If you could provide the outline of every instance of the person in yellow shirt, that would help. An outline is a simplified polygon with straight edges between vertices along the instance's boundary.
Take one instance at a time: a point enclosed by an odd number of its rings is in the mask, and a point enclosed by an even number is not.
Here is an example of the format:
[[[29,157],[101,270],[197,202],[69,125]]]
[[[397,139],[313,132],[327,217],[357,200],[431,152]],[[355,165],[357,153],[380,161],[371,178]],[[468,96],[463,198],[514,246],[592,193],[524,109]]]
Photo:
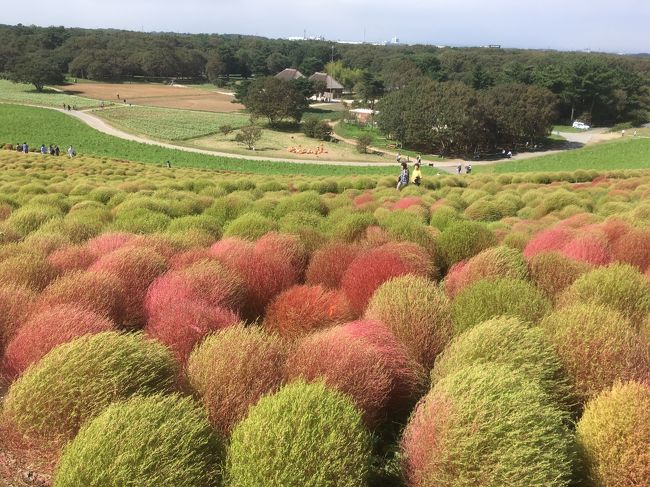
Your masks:
[[[412,181],[415,185],[419,186],[421,183],[422,176],[421,172],[420,163],[418,162],[414,165],[414,169],[412,175]]]

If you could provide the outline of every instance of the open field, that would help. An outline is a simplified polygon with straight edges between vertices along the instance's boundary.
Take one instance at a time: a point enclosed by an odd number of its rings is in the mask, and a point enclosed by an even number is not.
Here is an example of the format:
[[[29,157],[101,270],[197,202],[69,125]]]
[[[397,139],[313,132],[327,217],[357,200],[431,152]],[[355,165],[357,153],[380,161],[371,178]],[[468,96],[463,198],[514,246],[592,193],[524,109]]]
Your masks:
[[[232,102],[233,97],[218,93],[216,89],[211,90],[196,88],[171,86],[159,84],[148,84],[126,83],[122,84],[106,83],[78,83],[59,87],[59,88],[70,94],[113,103],[121,103],[125,100],[129,103],[150,106],[225,113],[241,111],[243,106]],[[116,98],[119,93],[120,99]]]
[[[82,155],[73,159],[0,151],[0,484],[17,487],[29,476],[39,486],[176,485],[259,487],[275,477],[277,485],[395,487],[434,485],[437,478],[462,478],[480,487],[486,475],[497,470],[508,485],[558,487],[586,484],[592,456],[615,479],[623,461],[626,476],[641,486],[650,473],[644,459],[650,424],[650,332],[650,171],[535,173],[431,177],[425,186],[395,190],[393,177],[328,177],[238,174],[179,167],[173,169]],[[602,436],[618,439],[614,449]]]
[[[344,175],[382,175],[395,173],[394,167],[357,167],[299,164],[264,161],[252,161],[192,153],[124,140],[101,133],[89,127],[80,121],[56,111],[16,105],[0,105],[0,120],[11,120],[11,123],[0,124],[0,144],[13,144],[27,141],[31,147],[38,147],[42,144],[56,144],[65,149],[71,143],[79,153],[162,165],[166,160],[171,160],[174,166],[217,169],[239,172],[267,174]]]
[[[75,106],[80,109],[91,108],[100,106],[100,101],[82,97],[70,95],[56,91],[50,88],[46,88],[42,93],[37,92],[33,85],[21,84],[17,84],[6,80],[0,79],[0,102],[14,103],[36,105],[57,107],[61,107],[64,103],[68,105]]]
[[[116,127],[129,132],[161,140],[177,141],[191,139],[217,133],[220,126],[227,125],[237,128],[250,123],[250,117],[244,113],[216,113],[140,106],[128,107],[117,106],[113,108],[93,110],[93,114],[105,120]]]
[[[480,166],[473,166],[477,172],[490,172],[497,173],[543,171],[574,171],[579,169],[600,170],[625,169],[650,169],[650,138],[640,138],[627,137],[607,142],[603,142],[581,148],[547,156],[523,160],[513,160],[497,164]]]

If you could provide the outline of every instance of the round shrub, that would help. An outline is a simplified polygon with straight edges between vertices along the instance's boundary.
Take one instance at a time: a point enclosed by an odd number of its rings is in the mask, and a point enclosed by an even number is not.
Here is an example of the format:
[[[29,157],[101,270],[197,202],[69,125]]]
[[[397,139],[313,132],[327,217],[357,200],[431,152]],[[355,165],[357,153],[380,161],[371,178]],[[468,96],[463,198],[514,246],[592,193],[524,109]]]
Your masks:
[[[617,487],[645,485],[650,477],[650,450],[647,445],[650,434],[650,387],[646,384],[634,382],[615,384],[612,389],[603,392],[587,404],[585,411],[576,428],[577,441],[589,483],[595,487]]]
[[[306,272],[306,282],[313,285],[320,284],[331,289],[335,289],[339,287],[344,274],[347,269],[359,253],[359,248],[355,245],[337,242],[331,242],[313,253]]]
[[[216,332],[208,337],[192,351],[187,364],[187,374],[191,385],[198,394],[208,413],[211,423],[219,433],[229,437],[232,430],[246,415],[248,411],[263,395],[274,392],[280,387],[283,381],[286,352],[284,343],[276,337],[264,333],[260,328],[237,325]]]
[[[437,267],[432,263],[435,255],[435,250],[431,253],[421,246],[416,243],[408,241],[399,241],[397,242],[389,242],[377,247],[381,250],[393,253],[399,256],[402,261],[406,263],[409,268],[419,270],[418,274],[427,276],[432,279],[436,279],[439,275]]]
[[[377,248],[361,252],[349,266],[342,279],[342,287],[349,301],[354,312],[359,315],[363,313],[370,299],[378,287],[389,279],[408,274],[413,274],[427,276],[427,269],[410,267],[407,261],[394,251],[380,248]]]
[[[408,487],[441,486],[497,486],[526,487],[537,485],[562,487],[570,484],[575,457],[574,443],[570,432],[566,426],[568,415],[556,408],[539,384],[520,372],[506,366],[486,363],[465,368],[439,381],[419,405],[409,421],[402,440],[403,467]]]
[[[456,334],[461,333],[486,320],[503,315],[520,318],[523,322],[536,323],[551,311],[551,304],[536,287],[529,282],[517,279],[500,278],[498,279],[483,279],[463,289],[452,302],[452,317]]]
[[[146,234],[164,231],[171,221],[170,217],[163,213],[145,208],[134,208],[118,212],[112,224],[113,230],[134,233],[142,233]]]
[[[49,255],[47,259],[51,265],[59,275],[74,271],[85,270],[95,261],[95,257],[87,246],[71,246],[56,250]]]
[[[431,368],[437,355],[442,351],[453,335],[449,302],[439,286],[423,277],[408,275],[389,280],[380,287],[373,296],[365,315],[368,319],[377,320],[385,324],[400,342],[405,346],[412,358],[427,368]]]
[[[377,224],[377,220],[372,214],[364,213],[351,213],[346,209],[344,213],[331,213],[327,220],[333,221],[331,233],[332,240],[339,240],[345,242],[353,242],[361,239],[364,235],[368,227]]]
[[[387,406],[387,410],[398,416],[408,414],[417,401],[425,391],[428,385],[428,380],[425,368],[411,357],[406,348],[383,323],[373,320],[360,320],[343,325],[338,328],[339,335],[346,335],[348,340],[360,340],[368,342],[379,351],[392,380],[392,384]]]
[[[387,231],[391,238],[401,241],[412,242],[421,246],[433,256],[436,251],[436,246],[433,232],[431,228],[426,225],[421,218],[408,212],[402,212],[398,211],[390,213],[381,219],[381,227]]]
[[[630,380],[647,378],[650,365],[650,342],[637,334],[630,323],[618,312],[603,305],[592,303],[583,303],[556,310],[539,323],[552,343],[568,376],[573,383],[579,399],[583,403],[619,380]]]
[[[448,206],[440,206],[431,209],[430,225],[442,231],[452,224],[462,220],[463,218],[456,209]]]
[[[244,281],[247,291],[247,298],[242,310],[243,317],[253,320],[262,315],[269,302],[282,291],[294,285],[299,281],[302,271],[296,264],[295,256],[291,253],[279,252],[272,246],[260,245],[253,245],[247,242],[243,246],[238,239],[225,239],[213,245],[210,252],[213,256],[238,273]]]
[[[0,285],[0,357],[5,348],[25,318],[32,310],[35,294],[27,288],[11,285]]]
[[[39,206],[25,206],[13,211],[6,221],[7,225],[22,237],[26,236],[40,227],[47,222],[51,220],[62,216],[61,210],[53,206],[41,205]]]
[[[119,324],[129,329],[141,328],[145,323],[145,316],[144,301],[149,285],[166,270],[167,266],[164,258],[155,251],[145,248],[132,248],[124,247],[116,250],[102,257],[91,266],[90,271],[102,271],[112,274],[118,278],[124,291],[123,309],[124,313],[122,320]]]
[[[309,257],[308,252],[298,236],[294,235],[271,232],[266,234],[256,241],[255,246],[255,252],[259,254],[272,254],[276,253],[286,255],[299,277],[303,277]]]
[[[372,457],[370,436],[363,426],[360,413],[355,407],[349,397],[320,383],[308,384],[297,382],[284,387],[275,394],[262,397],[258,403],[250,409],[248,416],[234,428],[228,456],[227,477],[229,484],[244,487],[267,485],[271,478],[274,484],[289,487],[364,487],[366,483]]]
[[[576,237],[570,241],[562,248],[560,252],[571,259],[587,263],[596,266],[600,266],[608,264],[611,260],[609,245],[603,236],[591,234],[584,234]]]
[[[593,269],[590,265],[583,262],[579,262],[564,256],[557,252],[542,252],[532,256],[529,260],[529,269],[531,278],[537,287],[551,300],[556,301],[557,297],[577,279],[582,275]]]
[[[81,336],[88,334],[94,334],[114,330],[114,324],[111,320],[99,314],[77,306],[67,304],[48,308],[32,315],[23,323],[7,346],[4,359],[4,369],[12,376],[22,373],[30,365],[38,361],[57,345],[69,342]]]
[[[264,328],[285,338],[294,339],[317,330],[330,327],[337,324],[343,323],[352,319],[352,312],[345,296],[339,291],[331,291],[319,286],[300,285],[292,287],[280,294],[267,306],[263,323]]]
[[[452,298],[461,290],[471,284],[485,278],[500,278],[527,279],[528,275],[527,265],[520,251],[509,247],[497,246],[485,250],[467,261],[455,264],[448,273],[444,282],[444,288],[447,295]]]
[[[573,239],[575,234],[572,229],[564,227],[555,227],[543,230],[539,232],[530,239],[524,250],[524,256],[528,259],[541,252],[556,251],[561,249]]]
[[[187,359],[194,346],[212,331],[219,330],[238,323],[240,319],[236,313],[228,309],[217,306],[212,306],[185,298],[180,298],[173,303],[157,309],[155,313],[149,318],[145,328],[146,333],[168,347],[180,363],[184,363]]]
[[[41,254],[31,253],[19,253],[16,255],[0,261],[0,284],[10,284],[27,287],[35,291],[39,291],[46,287],[49,283],[57,277],[56,269]]]
[[[224,229],[224,237],[239,237],[250,240],[255,240],[261,237],[267,233],[277,229],[277,225],[275,221],[269,218],[263,216],[257,213],[245,213],[228,223]]]
[[[61,437],[68,439],[73,437],[84,422],[94,417],[111,403],[137,395],[144,395],[172,390],[177,371],[174,360],[164,346],[156,342],[144,340],[140,334],[125,335],[113,332],[105,332],[93,335],[87,335],[56,347],[14,382],[6,395],[4,412],[23,434],[46,439]]]
[[[291,352],[286,365],[287,377],[289,381],[300,379],[310,382],[323,380],[327,386],[338,390],[350,396],[363,414],[364,422],[370,427],[379,426],[387,417],[387,408],[393,383],[390,370],[380,350],[368,341],[350,339],[348,333],[341,333],[341,328],[337,327],[305,337]]]
[[[650,229],[636,229],[626,233],[623,237],[616,239],[612,245],[612,252],[613,260],[629,264],[635,266],[643,273],[650,268]]]
[[[246,290],[243,280],[232,270],[217,261],[204,259],[181,270],[167,272],[155,280],[148,289],[145,301],[145,309],[149,318],[161,313],[165,313],[179,300],[192,300],[202,303],[207,306],[218,306],[237,310],[241,308],[246,298]]]
[[[221,485],[221,468],[225,455],[224,441],[213,433],[203,411],[193,400],[175,395],[163,396],[158,395],[150,397],[137,397],[121,403],[111,405],[98,416],[82,428],[77,436],[66,448],[59,462],[54,481],[54,487],[82,486],[93,487],[122,487],[128,485],[143,485],[177,487],[204,487]]]
[[[431,373],[431,378],[434,385],[442,379],[461,370],[465,367],[492,363],[505,365],[521,372],[531,379],[537,381],[558,405],[562,405],[564,409],[569,410],[575,406],[575,396],[554,348],[542,329],[525,324],[516,318],[499,317],[482,323],[456,337],[438,357]]]
[[[37,308],[41,310],[60,305],[67,304],[83,307],[108,317],[118,324],[122,322],[124,313],[122,304],[125,298],[123,283],[115,276],[106,272],[89,272],[79,271],[67,274],[57,279],[44,289],[37,301]]]
[[[477,222],[464,221],[451,224],[441,232],[436,241],[443,260],[448,268],[457,262],[467,259],[479,253],[487,248],[497,244],[497,240],[493,233],[482,224]]]
[[[625,264],[614,264],[609,266],[593,270],[581,276],[569,287],[561,298],[563,303],[571,303],[591,301],[605,305],[617,310],[638,327],[650,311],[650,283],[635,267]]]
[[[98,258],[110,253],[120,248],[137,237],[135,235],[122,232],[113,232],[111,233],[106,233],[92,239],[87,242],[87,247],[96,258]]]

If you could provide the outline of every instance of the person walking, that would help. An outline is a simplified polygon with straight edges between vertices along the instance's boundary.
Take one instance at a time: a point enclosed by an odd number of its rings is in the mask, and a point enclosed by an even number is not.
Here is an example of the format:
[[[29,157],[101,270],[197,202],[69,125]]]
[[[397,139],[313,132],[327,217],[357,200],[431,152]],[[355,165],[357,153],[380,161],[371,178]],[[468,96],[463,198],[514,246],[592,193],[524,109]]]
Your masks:
[[[402,153],[398,152],[396,157],[396,161],[398,164],[401,163],[401,154]]]
[[[462,166],[463,165],[459,164],[457,166],[457,174],[459,174],[460,175],[462,170]]]
[[[414,166],[414,169],[412,177],[412,181],[416,186],[420,186],[422,178],[421,170],[421,166],[420,162],[416,162]]]
[[[23,150],[24,153],[27,154],[29,153],[29,147],[27,143],[25,141],[22,146]]]
[[[625,129],[621,130],[621,136],[624,137],[625,135]]]
[[[402,168],[399,176],[397,182],[397,190],[401,190],[401,189],[409,184],[409,173],[408,166],[406,162],[402,162],[401,165]]]
[[[67,151],[68,157],[71,158],[75,155],[76,155],[76,152],[72,146],[70,145]]]
[[[42,155],[46,155],[47,154],[47,150],[45,144],[42,144],[40,148],[40,151]]]
[[[54,152],[55,156],[59,156],[60,154],[60,150],[58,145],[55,145]]]
[[[470,174],[472,170],[472,168],[471,164],[468,164],[466,168],[466,174]]]

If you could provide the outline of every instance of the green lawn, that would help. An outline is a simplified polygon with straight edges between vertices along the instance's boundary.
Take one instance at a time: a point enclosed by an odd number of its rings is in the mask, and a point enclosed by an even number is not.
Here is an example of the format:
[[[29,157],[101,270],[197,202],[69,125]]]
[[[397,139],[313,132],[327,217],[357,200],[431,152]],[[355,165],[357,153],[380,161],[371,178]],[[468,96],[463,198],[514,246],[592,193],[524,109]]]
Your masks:
[[[579,169],[602,170],[633,169],[650,169],[650,138],[630,137],[622,140],[615,140],[547,156],[519,161],[515,160],[487,166],[474,166],[474,172],[504,173],[508,172],[561,171],[574,171]]]
[[[37,92],[34,86],[25,84],[18,84],[5,80],[0,79],[0,102],[15,103],[57,107],[62,107],[64,103],[79,108],[91,108],[100,106],[101,101],[61,93],[48,88],[42,93]]]
[[[340,122],[335,127],[335,134],[348,139],[356,139],[364,134],[369,134],[372,138],[371,146],[380,149],[392,152],[399,152],[403,155],[415,158],[419,153],[424,157],[436,158],[436,160],[444,161],[444,159],[432,154],[423,154],[419,152],[401,148],[397,149],[395,141],[389,140],[380,133],[378,129],[368,126]]]
[[[243,113],[214,113],[164,108],[138,106],[128,107],[120,106],[113,108],[94,110],[94,114],[104,119],[112,125],[129,132],[147,136],[153,138],[163,140],[181,141],[214,134],[218,132],[219,127],[223,125],[230,125],[236,129],[250,123],[250,115]]]
[[[33,147],[37,147],[41,144],[57,144],[64,149],[71,144],[75,147],[78,153],[146,163],[161,164],[170,159],[174,166],[215,169],[246,173],[320,176],[355,175],[394,175],[395,167],[359,167],[307,164],[297,164],[267,161],[254,161],[192,153],[124,140],[101,133],[89,127],[82,122],[65,114],[51,110],[25,106],[0,104],[0,145],[26,141]]]

